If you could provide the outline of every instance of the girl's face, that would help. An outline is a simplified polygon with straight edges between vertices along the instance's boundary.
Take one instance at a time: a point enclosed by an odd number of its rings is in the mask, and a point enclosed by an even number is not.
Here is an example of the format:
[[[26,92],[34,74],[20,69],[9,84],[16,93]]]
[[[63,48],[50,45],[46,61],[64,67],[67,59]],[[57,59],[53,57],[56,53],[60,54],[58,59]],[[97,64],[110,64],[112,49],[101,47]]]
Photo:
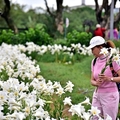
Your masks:
[[[100,46],[96,46],[91,49],[94,56],[97,57],[101,56],[100,53],[102,47]]]

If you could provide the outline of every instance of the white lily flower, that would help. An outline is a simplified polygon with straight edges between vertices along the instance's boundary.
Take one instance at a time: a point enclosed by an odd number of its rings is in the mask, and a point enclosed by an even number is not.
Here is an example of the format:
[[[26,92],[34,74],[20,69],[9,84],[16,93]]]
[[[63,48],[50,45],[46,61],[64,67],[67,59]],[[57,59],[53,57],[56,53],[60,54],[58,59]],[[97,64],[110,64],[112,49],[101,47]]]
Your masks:
[[[111,116],[108,115],[108,113],[105,117],[105,120],[112,120]]]
[[[12,104],[14,106],[20,106],[22,105],[13,98],[9,98],[9,104]]]
[[[88,112],[83,112],[82,117],[84,120],[90,120],[91,114]]]
[[[72,102],[71,97],[66,97],[63,101],[64,105],[68,105],[66,104],[71,105],[72,105],[71,100]]]
[[[86,100],[80,103],[83,104],[90,104],[91,106],[90,100],[87,96],[86,99]]]
[[[16,117],[16,119],[23,120],[26,118],[25,113],[21,112],[16,112],[14,113]]]
[[[40,107],[35,111],[36,112],[32,115],[38,118],[43,119],[49,118],[49,115],[47,111],[43,111],[45,110],[41,107]]]
[[[83,115],[81,114],[86,111],[85,110],[84,106],[80,106],[82,105],[80,104],[76,105],[72,105],[69,110],[70,113],[71,111],[72,115],[76,115],[75,114],[79,116],[79,117]]]
[[[67,91],[72,92],[74,85],[74,83],[73,85],[71,81],[68,81],[66,86],[65,87],[65,91]]]
[[[32,109],[28,106],[27,105],[23,111],[25,112],[25,115],[29,115],[31,110]]]
[[[119,54],[115,54],[117,55],[113,56],[112,60],[118,62],[120,61],[120,55]]]
[[[57,88],[57,90],[56,94],[58,94],[60,96],[65,93],[63,88],[62,87],[58,87],[60,88]]]
[[[0,120],[5,120],[6,118],[4,115],[4,113],[0,111]]]
[[[39,98],[38,102],[37,100],[37,105],[41,105],[39,106],[44,107],[46,101],[42,99]]]
[[[112,55],[115,54],[117,54],[117,49],[115,48],[110,48],[110,51]]]
[[[108,48],[102,48],[100,52],[100,54],[104,54],[102,55],[107,56],[109,52],[108,53]]]
[[[100,110],[96,107],[92,106],[91,109],[92,110],[89,110],[93,116],[95,116],[93,115],[99,116],[100,112]]]
[[[7,101],[7,96],[8,98],[7,93],[6,91],[0,91],[0,105],[1,105],[5,102]]]

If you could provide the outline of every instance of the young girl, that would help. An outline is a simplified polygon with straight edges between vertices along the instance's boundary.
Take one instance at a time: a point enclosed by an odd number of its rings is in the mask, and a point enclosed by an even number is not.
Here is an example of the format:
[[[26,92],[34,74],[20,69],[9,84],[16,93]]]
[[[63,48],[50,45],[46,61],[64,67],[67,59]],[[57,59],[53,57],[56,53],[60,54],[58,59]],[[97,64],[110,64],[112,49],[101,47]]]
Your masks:
[[[115,47],[114,43],[112,41],[108,41],[108,42],[102,37],[98,36],[94,36],[90,41],[90,44],[88,48],[92,50],[92,52],[96,59],[95,64],[93,59],[91,66],[91,84],[96,87],[94,92],[92,102],[92,106],[96,107],[101,111],[100,116],[102,116],[105,120],[106,115],[108,115],[113,119],[111,120],[116,120],[118,111],[119,101],[119,93],[117,87],[116,82],[120,82],[120,67],[116,62],[112,62],[113,68],[117,73],[119,76],[117,77],[113,77],[112,73],[110,69],[110,66],[108,66],[104,73],[105,74],[100,74],[102,69],[105,67],[106,61],[108,59],[109,55],[107,56],[102,55],[104,54],[100,54],[101,50],[103,47],[108,48],[113,47],[111,48]],[[92,119],[94,120],[98,120],[98,118],[97,116]]]

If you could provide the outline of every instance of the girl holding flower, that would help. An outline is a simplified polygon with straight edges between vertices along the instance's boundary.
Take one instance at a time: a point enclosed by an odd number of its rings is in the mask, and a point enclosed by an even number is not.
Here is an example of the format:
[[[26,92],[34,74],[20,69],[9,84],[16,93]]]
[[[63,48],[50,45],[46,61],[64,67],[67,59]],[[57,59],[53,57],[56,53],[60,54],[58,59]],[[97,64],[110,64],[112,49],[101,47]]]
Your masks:
[[[118,111],[119,101],[119,94],[118,89],[116,83],[116,82],[120,82],[120,66],[118,63],[118,59],[114,59],[118,57],[119,57],[117,52],[116,51],[114,43],[111,41],[105,41],[105,39],[99,36],[95,36],[90,40],[90,44],[88,48],[92,50],[92,52],[96,59],[94,60],[93,58],[91,65],[91,84],[96,87],[94,93],[93,92],[92,106],[96,107],[101,111],[100,116],[103,116],[104,120],[107,115],[108,115],[113,119],[111,120],[116,120]],[[114,71],[117,72],[118,76],[119,77],[113,77],[113,75],[111,71],[110,66],[111,62],[112,63]],[[97,116],[93,118],[93,120],[97,120],[99,119]]]

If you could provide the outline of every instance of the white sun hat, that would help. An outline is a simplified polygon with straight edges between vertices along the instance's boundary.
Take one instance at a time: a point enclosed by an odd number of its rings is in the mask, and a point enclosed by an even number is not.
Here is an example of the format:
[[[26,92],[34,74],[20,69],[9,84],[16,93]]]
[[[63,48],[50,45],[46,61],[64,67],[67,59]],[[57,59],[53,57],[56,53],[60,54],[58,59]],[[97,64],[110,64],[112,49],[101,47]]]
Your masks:
[[[102,25],[98,24],[97,23],[96,28],[100,28],[101,26]]]
[[[105,43],[105,39],[103,37],[99,36],[97,36],[93,37],[90,41],[90,45],[86,48],[89,49],[90,49],[98,45],[101,45]]]

